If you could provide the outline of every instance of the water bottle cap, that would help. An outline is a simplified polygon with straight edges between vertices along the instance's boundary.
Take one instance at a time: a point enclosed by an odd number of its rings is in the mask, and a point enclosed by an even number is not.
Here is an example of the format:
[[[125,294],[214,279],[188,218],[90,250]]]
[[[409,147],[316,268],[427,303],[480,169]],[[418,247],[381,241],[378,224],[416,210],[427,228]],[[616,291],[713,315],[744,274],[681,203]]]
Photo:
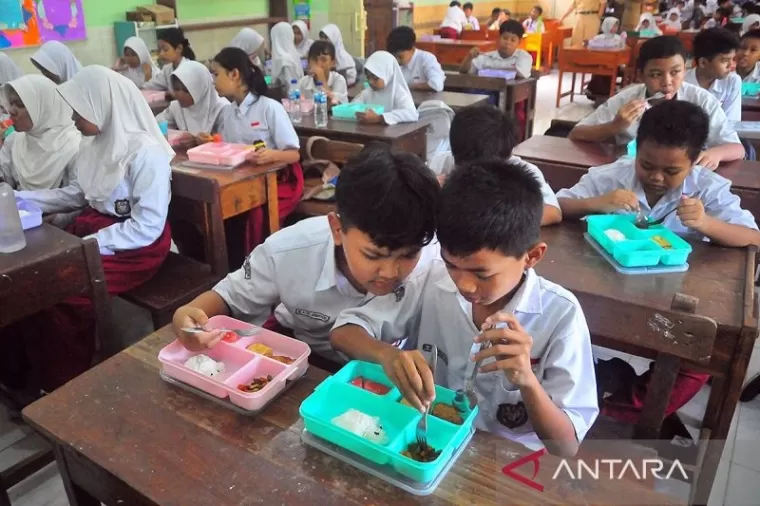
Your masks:
[[[324,84],[320,81],[315,81],[315,85],[317,86],[321,86]]]
[[[290,82],[291,84],[295,84],[297,83],[297,79],[293,78],[293,80],[292,78]]]

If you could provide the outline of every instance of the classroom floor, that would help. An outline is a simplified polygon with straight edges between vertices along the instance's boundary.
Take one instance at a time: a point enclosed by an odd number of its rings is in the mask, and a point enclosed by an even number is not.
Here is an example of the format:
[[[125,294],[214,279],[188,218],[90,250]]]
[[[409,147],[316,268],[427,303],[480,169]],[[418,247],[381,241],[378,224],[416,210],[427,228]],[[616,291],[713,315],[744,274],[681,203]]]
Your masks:
[[[738,405],[709,502],[709,506],[757,506],[760,502],[760,396],[755,401]],[[11,489],[9,493],[13,506],[69,506],[56,465],[53,463]],[[534,134],[541,134],[549,127],[552,119],[579,120],[592,110],[591,102],[583,96],[577,97],[574,103],[570,104],[568,98],[563,99],[561,108],[555,109],[555,101],[558,77],[556,72],[539,79],[537,98],[537,110]],[[4,469],[38,449],[43,442],[28,426],[11,422],[2,406],[0,406],[0,469]],[[151,333],[152,327],[149,316],[144,312],[120,300],[115,300],[114,314],[118,315],[117,325],[124,347]],[[709,393],[709,386],[705,386],[699,394],[678,413],[694,437],[698,436],[698,425],[704,413]],[[657,487],[688,500],[688,487],[682,483],[660,483]],[[748,378],[760,372],[760,340],[757,341],[749,367]],[[619,354],[642,374],[649,364],[645,359]],[[569,86],[569,76],[564,86]]]

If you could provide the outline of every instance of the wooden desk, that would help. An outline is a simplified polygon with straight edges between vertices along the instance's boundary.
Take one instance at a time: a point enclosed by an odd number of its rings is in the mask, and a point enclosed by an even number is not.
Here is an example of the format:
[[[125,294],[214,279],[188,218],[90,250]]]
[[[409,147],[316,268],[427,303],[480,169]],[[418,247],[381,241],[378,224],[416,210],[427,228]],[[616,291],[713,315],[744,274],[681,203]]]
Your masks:
[[[226,235],[223,221],[260,206],[267,205],[268,222],[270,234],[279,230],[279,215],[277,185],[278,172],[288,166],[280,163],[259,166],[246,164],[233,170],[208,170],[185,167],[179,164],[188,158],[185,154],[178,154],[172,162],[172,200],[170,204],[170,218],[172,222],[179,221],[190,222],[196,227],[203,239],[203,256],[215,274],[222,276],[229,272]],[[198,244],[182,244],[181,238],[175,237],[179,248],[191,256],[198,256],[187,251],[197,249]]]
[[[742,97],[742,106],[741,104],[742,113],[741,115],[742,121],[760,121],[760,98],[756,97]]]
[[[426,133],[428,126],[426,122],[402,123],[394,125],[362,124],[357,121],[337,120],[330,118],[326,127],[315,127],[313,116],[309,115],[303,118],[301,123],[293,125],[299,136],[322,136],[332,140],[336,140],[364,144],[374,141],[382,142],[390,145],[393,150],[401,152],[408,152],[419,155],[424,162],[426,158]]]
[[[483,105],[487,104],[489,99],[488,95],[455,92],[449,91],[436,92],[432,91],[428,91],[410,90],[415,106],[418,107],[424,102],[430,100],[438,100],[444,102],[455,112],[462,108],[472,106]],[[351,101],[363,91],[363,84],[360,83],[348,88],[348,97]]]
[[[616,50],[605,50],[582,48],[560,48],[558,60],[559,75],[556,102],[556,107],[559,107],[561,98],[569,95],[572,103],[574,99],[577,72],[581,74],[581,88],[584,87],[585,74],[609,76],[611,81],[609,96],[614,96],[619,66],[628,65],[631,51],[629,47]],[[570,91],[562,92],[563,75],[566,71],[572,73],[572,82]]]
[[[481,53],[497,50],[497,40],[463,40],[441,39],[436,41],[417,40],[416,47],[434,54],[442,66],[458,67],[474,47],[478,47]]]
[[[216,506],[251,504],[326,505],[424,505],[449,506],[467,504],[502,506],[506,504],[609,504],[622,494],[636,498],[643,504],[674,504],[673,498],[655,493],[643,484],[621,481],[611,482],[584,480],[580,491],[566,481],[551,480],[560,461],[547,454],[540,457],[540,469],[535,479],[545,487],[542,493],[502,474],[502,467],[533,452],[513,442],[480,431],[434,493],[428,497],[414,497],[302,443],[299,436],[304,424],[298,414],[299,405],[328,374],[315,367],[268,409],[256,417],[244,417],[161,381],[156,357],[160,348],[174,339],[167,326],[27,408],[23,414],[28,423],[54,444],[58,464],[71,505],[80,506],[125,504],[131,506],[163,505]],[[533,476],[530,464],[519,468],[520,475]]]
[[[674,343],[668,338],[646,339],[641,329],[652,315],[660,311],[669,311],[674,294],[678,292],[699,298],[696,315],[714,319],[718,324],[718,332],[711,350],[699,361],[686,362],[713,375],[711,392],[702,424],[702,436],[710,442],[696,489],[696,504],[706,504],[742,386],[758,329],[754,291],[754,278],[756,262],[756,248],[724,248],[701,242],[692,242],[693,251],[689,258],[689,271],[677,274],[628,276],[617,273],[582,237],[584,226],[578,221],[564,223],[559,226],[542,228],[542,238],[549,246],[545,257],[537,266],[538,273],[572,291],[581,303],[595,344],[650,358],[667,351]],[[694,346],[706,345],[695,341]]]

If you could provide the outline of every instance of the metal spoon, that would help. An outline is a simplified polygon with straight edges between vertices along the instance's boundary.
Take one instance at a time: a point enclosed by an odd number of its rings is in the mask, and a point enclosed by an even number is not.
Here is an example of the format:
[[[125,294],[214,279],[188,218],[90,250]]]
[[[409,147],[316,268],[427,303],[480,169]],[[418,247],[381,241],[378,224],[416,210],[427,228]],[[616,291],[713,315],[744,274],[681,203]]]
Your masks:
[[[467,367],[465,373],[465,381],[463,389],[458,389],[455,393],[455,397],[453,401],[453,406],[460,412],[466,413],[474,409],[478,402],[478,397],[474,390],[474,384],[475,378],[480,369],[483,359],[476,362],[468,361]],[[479,346],[473,343],[470,356],[478,353],[488,348],[493,344],[489,341],[485,341]],[[492,326],[492,329],[504,328],[508,325],[502,322]]]
[[[665,94],[661,92],[658,92],[656,93],[650,97],[645,99],[646,102],[648,102],[652,100],[657,100],[665,98]]]
[[[227,332],[233,332],[240,337],[249,337],[256,334],[260,331],[256,328],[240,329],[228,329],[224,328],[216,329],[205,329],[201,327],[195,327],[189,328],[190,327],[180,329],[184,332],[194,334],[206,332],[220,331]]]

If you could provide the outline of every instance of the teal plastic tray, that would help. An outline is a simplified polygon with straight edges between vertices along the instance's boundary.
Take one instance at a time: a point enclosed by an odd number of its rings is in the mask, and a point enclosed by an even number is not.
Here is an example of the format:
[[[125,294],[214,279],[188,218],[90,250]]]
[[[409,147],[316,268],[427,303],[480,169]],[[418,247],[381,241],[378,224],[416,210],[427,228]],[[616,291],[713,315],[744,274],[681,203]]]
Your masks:
[[[360,103],[349,103],[335,106],[332,107],[332,115],[334,119],[349,120],[356,121],[356,112],[365,112],[369,109],[372,109],[376,113],[380,115],[384,113],[384,107],[380,105],[376,105]]]
[[[760,92],[760,83],[742,83],[742,96],[757,96]]]
[[[636,267],[648,267],[660,265],[669,266],[677,266],[685,264],[692,249],[689,244],[664,226],[660,225],[652,226],[646,230],[637,228],[634,224],[635,216],[631,215],[595,215],[586,217],[588,234],[622,266],[627,268]],[[604,233],[610,229],[619,230],[627,239],[620,241],[613,241]],[[673,246],[669,249],[665,249],[652,239],[658,235]]]
[[[337,373],[321,383],[309,397],[301,404],[300,411],[306,429],[313,434],[338,446],[357,454],[374,463],[388,468],[419,483],[429,483],[438,476],[471,431],[478,412],[478,408],[467,414],[462,425],[453,424],[432,415],[428,417],[427,444],[442,452],[434,462],[422,463],[401,455],[408,445],[416,441],[416,427],[421,415],[417,410],[401,403],[402,395],[392,384],[379,365],[358,361],[351,361]],[[333,424],[331,420],[350,409],[355,409],[374,417],[378,417],[388,437],[387,443],[383,445],[367,440]],[[350,384],[351,380],[359,376],[387,385],[391,389],[386,395],[378,395]],[[455,392],[436,385],[436,403],[452,404]]]

